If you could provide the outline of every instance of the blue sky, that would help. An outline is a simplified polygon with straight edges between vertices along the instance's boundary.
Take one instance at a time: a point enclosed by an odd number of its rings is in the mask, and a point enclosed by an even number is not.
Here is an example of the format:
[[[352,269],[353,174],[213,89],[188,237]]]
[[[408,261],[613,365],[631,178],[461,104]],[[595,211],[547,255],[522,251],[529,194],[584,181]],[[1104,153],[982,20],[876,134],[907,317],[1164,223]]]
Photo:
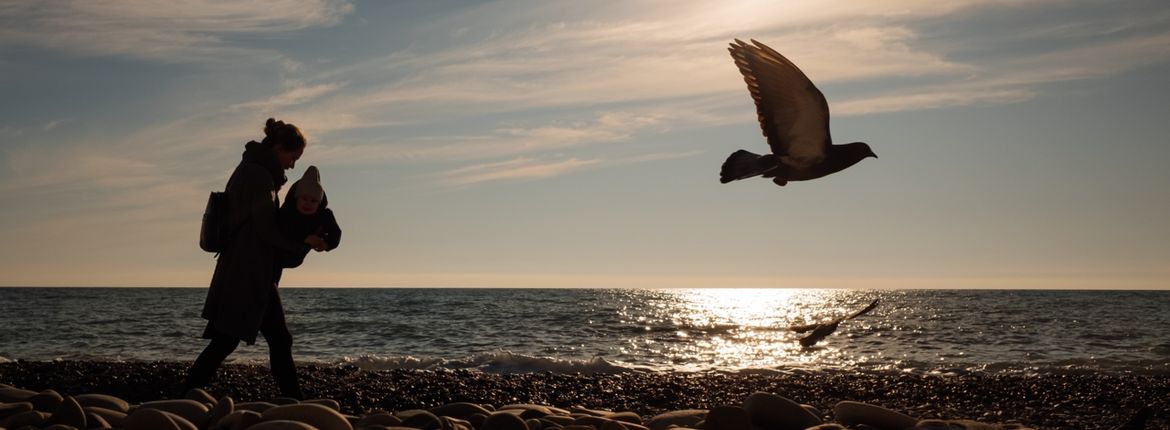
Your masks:
[[[0,6],[0,186],[5,202],[0,217],[0,285],[204,286],[215,261],[197,248],[196,234],[208,190],[221,189],[247,141],[261,138],[263,121],[271,116],[299,125],[311,142],[292,179],[316,164],[345,235],[339,250],[314,255],[283,279],[286,286],[1037,288],[1170,288],[1170,120],[1170,8],[1157,1],[634,1],[348,2],[344,1],[186,2],[183,8],[159,7],[151,1],[12,2]],[[719,165],[735,149],[766,150],[749,95],[725,48],[735,38],[756,38],[785,54],[803,69],[829,98],[835,142],[867,141],[879,156],[838,174],[781,188],[761,179],[718,184]]]

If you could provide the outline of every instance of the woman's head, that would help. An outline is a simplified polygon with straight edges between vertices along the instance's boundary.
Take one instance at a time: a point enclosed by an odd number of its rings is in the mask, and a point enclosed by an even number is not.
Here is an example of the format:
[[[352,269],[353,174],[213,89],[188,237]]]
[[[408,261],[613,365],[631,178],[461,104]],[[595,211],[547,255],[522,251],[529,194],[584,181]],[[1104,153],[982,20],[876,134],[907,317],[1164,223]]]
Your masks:
[[[261,143],[275,149],[282,168],[286,170],[295,167],[295,163],[302,155],[307,144],[305,137],[295,125],[289,124],[269,118],[264,129],[265,137]]]

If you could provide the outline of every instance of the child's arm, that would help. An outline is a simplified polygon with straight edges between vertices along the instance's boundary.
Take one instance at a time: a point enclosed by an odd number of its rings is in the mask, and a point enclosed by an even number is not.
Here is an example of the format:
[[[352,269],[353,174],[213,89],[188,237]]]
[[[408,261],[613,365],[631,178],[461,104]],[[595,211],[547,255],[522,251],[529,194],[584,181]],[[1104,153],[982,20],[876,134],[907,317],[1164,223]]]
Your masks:
[[[323,212],[323,220],[321,228],[321,237],[326,243],[326,251],[331,251],[339,246],[341,238],[341,230],[331,209],[325,209]]]

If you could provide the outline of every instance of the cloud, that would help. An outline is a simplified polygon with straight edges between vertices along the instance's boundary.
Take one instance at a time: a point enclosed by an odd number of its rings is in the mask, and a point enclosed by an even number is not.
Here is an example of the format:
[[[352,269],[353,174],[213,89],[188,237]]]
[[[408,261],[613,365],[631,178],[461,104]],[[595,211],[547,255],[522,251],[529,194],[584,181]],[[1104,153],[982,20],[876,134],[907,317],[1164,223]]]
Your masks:
[[[258,55],[265,51],[241,46],[228,39],[233,35],[281,33],[336,24],[353,9],[349,3],[338,0],[273,0],[261,2],[226,2],[210,0],[200,0],[171,5],[148,0],[100,0],[96,1],[51,1],[10,4],[0,9],[0,44],[28,45],[87,55],[131,57],[169,62],[229,61]],[[276,58],[275,52],[268,52],[266,56]]]
[[[346,85],[345,83],[332,83],[313,85],[306,85],[300,82],[289,82],[286,92],[275,95],[265,100],[241,103],[230,106],[228,111],[247,111],[268,113],[292,106],[303,104],[338,90]]]
[[[504,161],[476,164],[445,171],[435,175],[444,183],[450,185],[468,185],[510,179],[531,179],[555,177],[587,169],[685,158],[700,154],[703,151],[686,151],[678,153],[648,153],[610,160],[602,159],[593,159],[581,160],[575,157],[558,161],[541,161],[526,157],[522,157]]]
[[[585,168],[600,163],[600,160],[582,160],[575,158],[551,162],[541,162],[527,158],[520,158],[507,161],[472,165],[440,173],[443,182],[452,185],[467,185],[509,179],[523,179],[546,178],[560,175]]]

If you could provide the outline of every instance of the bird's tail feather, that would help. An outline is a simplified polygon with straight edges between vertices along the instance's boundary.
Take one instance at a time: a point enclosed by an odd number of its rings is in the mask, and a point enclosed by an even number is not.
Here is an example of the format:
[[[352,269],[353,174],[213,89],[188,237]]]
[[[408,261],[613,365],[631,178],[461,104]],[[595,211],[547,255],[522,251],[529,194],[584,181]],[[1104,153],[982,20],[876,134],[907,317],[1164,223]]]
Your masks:
[[[776,167],[773,157],[755,154],[751,152],[741,149],[731,154],[723,164],[720,173],[720,182],[725,183],[760,175]]]

